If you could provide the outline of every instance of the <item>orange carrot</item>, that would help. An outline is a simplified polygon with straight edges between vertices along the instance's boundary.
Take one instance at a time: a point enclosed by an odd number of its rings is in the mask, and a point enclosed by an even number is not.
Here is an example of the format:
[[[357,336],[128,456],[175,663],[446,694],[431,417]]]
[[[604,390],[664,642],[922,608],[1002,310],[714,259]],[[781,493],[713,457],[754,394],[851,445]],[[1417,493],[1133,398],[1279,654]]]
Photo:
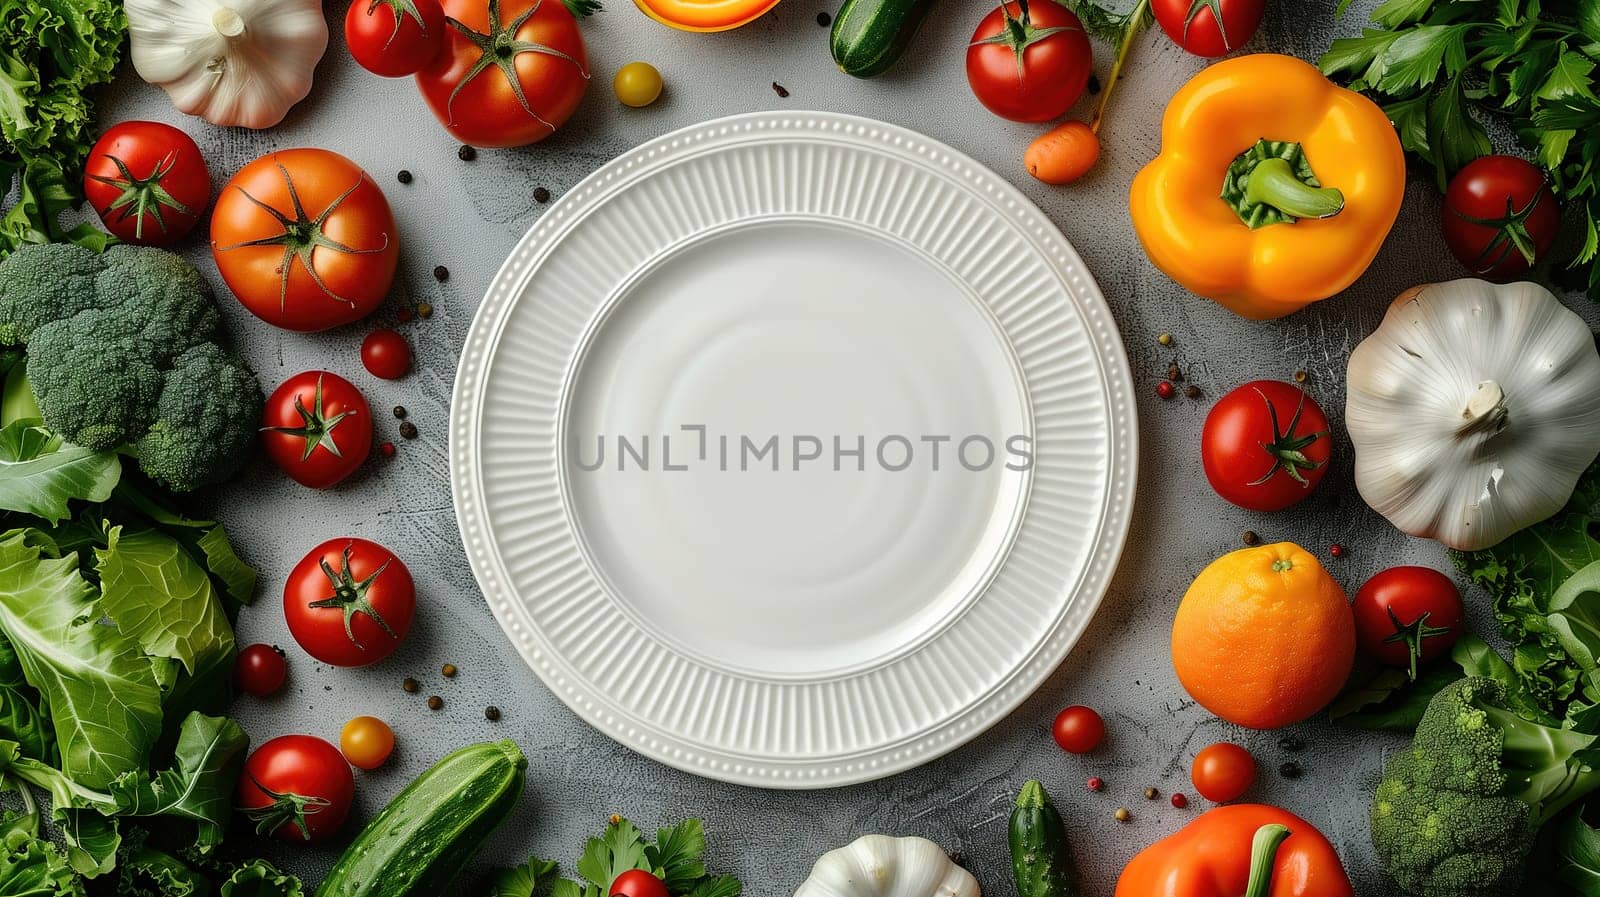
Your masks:
[[[1088,124],[1072,119],[1035,139],[1025,153],[1024,162],[1029,174],[1046,183],[1059,185],[1072,183],[1089,171],[1099,157],[1100,145],[1097,136]]]

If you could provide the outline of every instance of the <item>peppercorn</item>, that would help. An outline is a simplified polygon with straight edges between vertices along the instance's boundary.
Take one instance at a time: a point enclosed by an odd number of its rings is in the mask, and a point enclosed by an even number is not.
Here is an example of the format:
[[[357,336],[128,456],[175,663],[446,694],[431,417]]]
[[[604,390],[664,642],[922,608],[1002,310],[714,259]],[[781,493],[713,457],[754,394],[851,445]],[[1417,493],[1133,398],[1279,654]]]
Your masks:
[[[439,265],[434,268],[432,273],[436,280],[443,282],[448,280],[450,272],[444,265]]]
[[[442,709],[444,703],[442,698],[436,694],[427,698],[427,705],[430,710],[435,711]]]
[[[486,719],[491,722],[498,721],[501,717],[501,712],[499,708],[493,705],[490,705],[485,707],[484,714]]]
[[[460,160],[465,161],[472,161],[477,157],[477,152],[475,148],[465,144],[459,147],[457,155]]]
[[[1176,394],[1176,389],[1170,381],[1162,380],[1157,385],[1156,391],[1158,396],[1164,400],[1170,400]]]
[[[1092,776],[1087,779],[1086,784],[1087,789],[1092,792],[1099,792],[1103,790],[1104,786],[1103,780],[1097,776]]]
[[[403,419],[407,417],[408,411],[403,405],[395,405],[392,410],[393,416],[398,419]]]
[[[395,453],[395,447],[393,443],[387,441],[380,444],[379,449],[381,454],[386,457],[392,457]]]
[[[416,312],[418,316],[424,319],[431,318],[434,308],[428,303],[424,302],[418,304],[416,308]]]
[[[541,186],[534,189],[533,193],[533,197],[535,201],[541,204],[547,203],[551,197],[550,191],[546,188]]]
[[[1118,822],[1125,823],[1131,820],[1132,816],[1131,812],[1126,807],[1118,807],[1114,813],[1114,817]]]
[[[622,817],[617,814],[611,814],[608,820],[609,824],[613,826],[619,825],[622,821]]]
[[[772,89],[779,98],[786,98],[790,96],[790,92],[780,84],[776,82],[772,82]]]
[[[1278,746],[1283,750],[1293,753],[1302,751],[1306,746],[1306,742],[1300,737],[1290,735],[1282,738],[1278,741]]]
[[[1297,763],[1293,761],[1288,761],[1280,765],[1279,771],[1282,776],[1287,779],[1298,779],[1303,773],[1302,767]]]
[[[1153,787],[1146,787],[1143,792],[1144,795],[1147,800],[1156,800],[1159,796],[1159,792],[1157,788]]]
[[[1293,379],[1298,383],[1304,383],[1308,380],[1309,374],[1304,370],[1298,370],[1293,374]]]
[[[407,678],[403,680],[402,687],[405,692],[410,693],[416,693],[419,689],[419,684],[417,680],[408,676]]]
[[[408,170],[402,169],[397,174],[397,180],[402,184],[410,184],[413,180],[413,174]]]
[[[1174,808],[1181,809],[1187,807],[1188,803],[1186,796],[1181,793],[1175,793],[1171,795],[1170,802]]]
[[[1164,332],[1159,334],[1157,338],[1158,343],[1163,346],[1170,346],[1173,342],[1173,336],[1169,333]]]
[[[441,669],[441,674],[447,678],[452,678],[456,676],[458,671],[456,665],[449,663],[445,663]]]
[[[403,421],[399,427],[399,432],[402,437],[409,440],[417,438],[418,434],[417,427],[409,421]]]
[[[1334,543],[1330,545],[1329,552],[1332,557],[1337,558],[1341,558],[1346,554],[1344,547],[1339,543]]]
[[[1244,544],[1248,546],[1253,546],[1259,543],[1260,539],[1257,533],[1252,530],[1247,530],[1243,532],[1241,537]]]
[[[1102,89],[1101,84],[1097,76],[1091,73],[1089,80],[1086,87],[1090,95],[1097,95]]]
[[[1187,384],[1184,389],[1184,395],[1191,400],[1197,399],[1201,397],[1201,392],[1200,388],[1192,384]]]
[[[1183,381],[1183,374],[1178,364],[1174,361],[1169,364],[1166,376],[1168,380],[1178,382]]]
[[[831,23],[831,16],[825,11],[818,13],[816,17],[817,24],[822,27],[828,27]]]

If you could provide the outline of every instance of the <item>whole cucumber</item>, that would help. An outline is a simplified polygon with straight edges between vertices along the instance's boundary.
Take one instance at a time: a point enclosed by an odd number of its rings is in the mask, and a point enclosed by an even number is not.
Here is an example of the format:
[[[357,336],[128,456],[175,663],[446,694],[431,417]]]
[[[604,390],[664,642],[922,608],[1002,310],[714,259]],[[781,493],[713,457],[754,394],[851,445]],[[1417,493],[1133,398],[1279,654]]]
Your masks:
[[[523,789],[527,761],[517,745],[509,740],[466,746],[446,756],[400,792],[351,842],[316,892],[316,897],[436,897],[512,811]]]
[[[1018,795],[1010,818],[1008,836],[1012,856],[1014,876],[1019,897],[1077,897],[1076,875],[1070,854],[1063,821],[1040,782],[1032,780],[1025,783]]]
[[[832,56],[842,71],[858,78],[870,78],[884,72],[899,59],[933,4],[933,0],[845,0],[833,23],[830,38]]]

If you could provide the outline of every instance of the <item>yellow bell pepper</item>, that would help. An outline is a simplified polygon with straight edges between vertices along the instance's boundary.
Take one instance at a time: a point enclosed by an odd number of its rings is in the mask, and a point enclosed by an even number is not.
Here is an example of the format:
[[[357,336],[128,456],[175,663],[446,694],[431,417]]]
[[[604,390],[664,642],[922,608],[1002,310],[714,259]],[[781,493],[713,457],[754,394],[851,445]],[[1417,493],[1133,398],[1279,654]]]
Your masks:
[[[1403,151],[1391,124],[1381,109],[1362,95],[1333,84],[1311,65],[1286,55],[1260,54],[1234,58],[1205,68],[1177,92],[1166,109],[1162,127],[1162,152],[1133,179],[1130,200],[1133,226],[1151,261],[1180,285],[1250,319],[1275,319],[1344,290],[1368,268],[1397,217],[1406,184]]]
[[[635,0],[636,5],[651,18],[676,29],[694,32],[717,32],[737,28],[759,17],[776,5],[779,0]]]

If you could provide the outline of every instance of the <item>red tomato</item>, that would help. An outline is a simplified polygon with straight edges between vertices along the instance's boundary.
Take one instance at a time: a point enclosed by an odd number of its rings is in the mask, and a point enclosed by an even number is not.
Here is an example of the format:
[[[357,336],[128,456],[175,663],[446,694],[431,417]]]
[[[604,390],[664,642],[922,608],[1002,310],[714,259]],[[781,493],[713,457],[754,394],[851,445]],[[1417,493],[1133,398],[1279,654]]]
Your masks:
[[[359,537],[331,539],[315,547],[292,569],[284,588],[284,611],[288,626],[297,643],[313,658],[336,666],[351,667],[368,665],[384,659],[397,649],[409,631],[415,612],[415,586],[411,575],[403,562],[385,547]]]
[[[1208,481],[1220,496],[1239,507],[1259,511],[1278,511],[1306,498],[1324,476],[1332,448],[1327,418],[1315,401],[1296,386],[1278,381],[1260,380],[1244,384],[1221,398],[1208,413],[1202,432],[1201,458]]]
[[[443,0],[443,10],[451,20],[444,51],[416,75],[417,83],[430,109],[449,133],[465,143],[483,147],[514,147],[533,143],[548,137],[574,113],[590,80],[585,46],[575,18],[559,0]]]
[[[409,345],[398,332],[386,328],[373,331],[363,341],[361,348],[362,363],[369,373],[382,379],[393,380],[403,377],[411,367],[411,354]]]
[[[1443,204],[1442,229],[1451,253],[1474,274],[1496,280],[1510,279],[1524,273],[1550,250],[1561,224],[1561,211],[1542,171],[1526,161],[1512,156],[1494,155],[1479,158],[1461,169],[1450,182]]]
[[[271,394],[263,411],[262,438],[266,453],[278,467],[298,482],[312,488],[327,488],[347,478],[365,461],[371,449],[373,424],[369,405],[356,386],[334,373],[309,370],[288,379]]]
[[[414,74],[433,60],[444,47],[446,26],[443,11],[437,0],[354,0],[347,13],[344,26],[347,44],[357,63],[372,73],[385,77],[399,77]]]
[[[285,735],[271,740],[257,748],[247,759],[236,792],[236,804],[256,825],[258,834],[271,834],[289,842],[322,841],[333,835],[347,817],[354,795],[354,778],[348,765],[335,747],[323,740],[309,735]]]
[[[1412,679],[1416,678],[1418,665],[1437,658],[1449,650],[1464,630],[1464,609],[1459,590],[1449,577],[1430,568],[1418,566],[1396,566],[1374,575],[1357,592],[1353,605],[1359,643],[1363,650],[1388,666],[1407,668]]]
[[[648,871],[640,869],[632,869],[623,872],[614,879],[608,891],[609,897],[669,897],[669,892],[663,880]]]
[[[258,697],[266,697],[276,693],[284,684],[287,673],[287,664],[281,649],[257,642],[242,649],[236,658],[235,681],[239,688],[245,692]]]
[[[198,221],[211,196],[209,173],[197,145],[185,132],[166,124],[149,121],[127,121],[112,126],[96,141],[85,163],[84,193],[108,230],[123,241],[144,245],[169,245],[187,234]]]
[[[1249,751],[1238,745],[1224,742],[1211,745],[1201,750],[1196,756],[1191,769],[1191,780],[1197,792],[1207,799],[1219,803],[1231,801],[1241,797],[1252,783],[1255,775],[1255,761]]]
[[[388,203],[373,179],[347,158],[324,149],[303,148],[274,152],[245,165],[223,186],[211,218],[211,243],[214,259],[228,287],[252,314],[276,326],[299,331],[323,330],[358,320],[373,311],[384,299],[392,283],[399,255],[398,232]]]
[[[1191,54],[1206,57],[1220,57],[1243,46],[1253,37],[1261,22],[1266,0],[1153,0],[1152,8],[1155,18],[1172,41]]]
[[[992,113],[1014,121],[1035,122],[1047,121],[1064,115],[1081,96],[1091,75],[1092,53],[1085,30],[1077,16],[1054,0],[1002,0],[1001,5],[982,20],[972,37],[966,56],[967,77],[974,94]]]
[[[1105,726],[1102,717],[1090,707],[1075,705],[1066,708],[1057,715],[1053,727],[1053,738],[1062,750],[1076,754],[1085,754],[1095,749],[1105,737]]]

